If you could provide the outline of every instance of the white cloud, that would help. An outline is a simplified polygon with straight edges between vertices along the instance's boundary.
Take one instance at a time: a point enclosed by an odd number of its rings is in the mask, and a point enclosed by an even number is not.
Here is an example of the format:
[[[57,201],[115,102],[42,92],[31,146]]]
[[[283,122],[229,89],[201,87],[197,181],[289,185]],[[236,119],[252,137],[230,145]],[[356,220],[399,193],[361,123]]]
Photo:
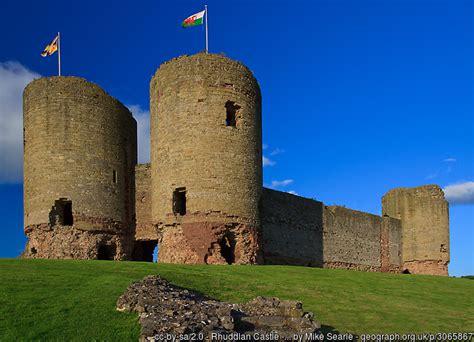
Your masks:
[[[138,151],[138,163],[150,163],[150,115],[149,111],[144,110],[138,105],[128,105],[129,110],[133,113],[133,115],[137,122],[137,129]]]
[[[458,161],[454,158],[447,158],[442,161],[444,162],[449,162],[447,163],[451,162],[455,162]]]
[[[23,178],[23,131],[22,98],[24,87],[35,78],[42,76],[30,70],[17,62],[8,61],[10,62],[0,62],[0,183],[21,183]]]
[[[276,164],[276,162],[264,156],[262,158],[263,167],[270,166],[272,166]]]
[[[451,204],[474,204],[474,181],[468,181],[468,182],[453,184],[446,186],[443,190],[445,194],[446,200]]]
[[[271,183],[271,187],[275,188],[278,187],[284,187],[288,185],[293,183],[295,181],[292,179],[286,179],[281,181],[273,180]]]
[[[285,152],[283,149],[277,148],[273,150],[270,154],[270,156],[274,156]]]
[[[298,196],[299,195],[296,191],[292,190],[291,190],[289,191],[288,192],[288,193]]]

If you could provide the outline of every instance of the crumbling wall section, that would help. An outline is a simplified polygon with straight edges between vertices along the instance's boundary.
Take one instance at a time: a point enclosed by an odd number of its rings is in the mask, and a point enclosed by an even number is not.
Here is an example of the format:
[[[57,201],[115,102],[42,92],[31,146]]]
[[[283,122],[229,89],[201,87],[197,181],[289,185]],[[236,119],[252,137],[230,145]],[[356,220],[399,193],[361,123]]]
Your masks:
[[[158,258],[159,262],[172,263],[213,264],[252,264],[261,263],[259,247],[259,236],[256,228],[234,217],[215,212],[210,212],[204,215],[200,214],[192,214],[184,219],[177,218],[177,223],[173,225],[159,226],[159,251]]]
[[[90,259],[113,260],[131,260],[133,247],[133,243],[129,235],[115,234],[110,234],[106,232],[86,231],[69,226],[57,226],[52,227],[46,224],[30,226],[27,232],[28,237],[28,241],[22,257],[31,258],[58,259]]]
[[[436,185],[426,185],[413,188],[399,188],[391,190],[385,194],[382,200],[383,215],[401,220],[402,234],[402,250],[403,270],[410,273],[423,274],[448,275],[449,251],[449,207],[441,188]]]

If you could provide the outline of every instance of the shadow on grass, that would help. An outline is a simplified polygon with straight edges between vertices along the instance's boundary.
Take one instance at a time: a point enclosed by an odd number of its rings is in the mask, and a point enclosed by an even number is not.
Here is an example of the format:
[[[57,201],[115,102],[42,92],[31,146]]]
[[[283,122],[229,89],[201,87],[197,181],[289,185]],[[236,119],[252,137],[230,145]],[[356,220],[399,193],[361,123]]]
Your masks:
[[[325,336],[329,334],[336,335],[341,335],[346,334],[354,336],[354,341],[356,334],[354,333],[346,332],[342,332],[338,330],[332,326],[321,324],[321,329],[320,327],[319,332],[325,335]]]

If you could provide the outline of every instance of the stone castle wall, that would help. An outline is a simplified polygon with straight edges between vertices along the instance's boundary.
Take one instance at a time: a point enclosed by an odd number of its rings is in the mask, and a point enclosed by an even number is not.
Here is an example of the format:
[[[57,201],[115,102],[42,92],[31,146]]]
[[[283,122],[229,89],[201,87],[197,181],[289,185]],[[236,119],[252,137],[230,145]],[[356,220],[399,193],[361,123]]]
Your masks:
[[[157,232],[152,223],[151,212],[151,176],[150,171],[151,167],[150,164],[138,164],[135,168],[135,184],[136,194],[135,199],[136,223],[135,240],[158,240]]]
[[[390,271],[398,271],[400,266],[399,248],[401,227],[399,220],[393,220],[375,215],[338,206],[325,206],[323,213],[323,220],[324,234],[323,238],[324,254],[324,267],[331,268],[340,268],[355,269],[369,271]]]
[[[261,204],[262,244],[264,264],[284,264],[323,267],[323,212],[324,204],[320,202],[282,192],[264,188],[263,190]]]
[[[400,268],[400,221],[395,219],[382,217],[336,206],[325,206],[320,202],[269,189],[264,189],[262,198],[261,213],[263,250],[264,262],[270,264],[285,264],[315,266],[331,268],[341,268],[373,271],[398,272]]]
[[[34,251],[43,257],[47,257],[47,250],[55,249],[47,243],[53,244],[62,239],[45,240],[33,235],[43,234],[52,227],[71,227],[66,234],[66,229],[55,231],[54,236],[65,232],[64,241],[70,241],[62,245],[68,255],[68,249],[74,249],[74,236],[83,231],[97,232],[127,236],[134,227],[134,166],[136,162],[136,123],[128,109],[96,85],[76,77],[49,77],[35,80],[26,87],[24,93],[24,213],[25,231],[30,239],[26,254],[34,258]],[[44,241],[44,245],[34,245],[33,241]],[[114,254],[121,255],[127,253],[118,251],[117,247]]]
[[[385,194],[382,200],[383,214],[401,220],[403,240],[402,254],[403,258],[403,267],[405,271],[412,273],[448,275],[447,266],[449,262],[449,208],[443,192],[439,186],[433,185],[412,188],[402,188],[394,189]]]
[[[260,199],[262,182],[261,99],[259,86],[249,69],[240,63],[220,55],[202,53],[195,55],[176,58],[161,65],[150,83],[151,141],[152,220],[162,231],[159,251],[161,260],[169,262],[181,262],[187,260],[198,263],[223,263],[222,250],[228,249],[235,263],[251,263],[256,261],[258,246],[257,232],[259,225],[258,203]],[[178,201],[174,196],[181,196],[179,202],[185,199],[185,214],[177,214],[173,208]]]

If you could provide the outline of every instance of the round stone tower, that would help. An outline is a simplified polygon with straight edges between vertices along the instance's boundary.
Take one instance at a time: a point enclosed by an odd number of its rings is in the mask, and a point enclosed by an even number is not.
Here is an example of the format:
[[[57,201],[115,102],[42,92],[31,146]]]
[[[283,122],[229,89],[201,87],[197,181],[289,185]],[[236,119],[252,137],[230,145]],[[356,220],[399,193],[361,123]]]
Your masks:
[[[49,77],[35,80],[26,87],[24,93],[24,221],[25,231],[29,240],[23,256],[45,258],[111,259],[130,259],[133,242],[134,202],[134,167],[136,163],[136,122],[127,108],[96,85],[78,77]]]
[[[258,259],[258,237],[259,217],[258,208],[262,186],[261,95],[258,83],[249,69],[240,63],[220,55],[200,53],[195,55],[176,58],[161,65],[150,83],[152,210],[152,218],[160,233],[158,260],[163,262],[188,263],[256,263]]]

